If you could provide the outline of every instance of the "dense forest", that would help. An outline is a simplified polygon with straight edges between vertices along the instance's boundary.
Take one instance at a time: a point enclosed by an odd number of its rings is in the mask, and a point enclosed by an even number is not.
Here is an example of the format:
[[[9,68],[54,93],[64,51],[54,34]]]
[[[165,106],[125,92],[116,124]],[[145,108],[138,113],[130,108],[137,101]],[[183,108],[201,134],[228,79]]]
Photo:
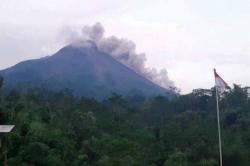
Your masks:
[[[12,133],[7,136],[8,160],[9,166],[218,166],[219,156],[217,129],[215,90],[211,89],[198,89],[187,95],[178,95],[170,99],[161,95],[151,99],[140,96],[125,97],[115,93],[105,100],[101,101],[85,98],[75,98],[69,90],[54,93],[39,89],[34,89],[24,92],[13,91],[9,93],[0,92],[0,124],[12,124],[16,126]],[[224,166],[250,166],[250,100],[247,87],[242,87],[236,84],[232,89],[223,94],[220,99],[222,134],[222,145]],[[0,78],[0,88],[5,81]]]

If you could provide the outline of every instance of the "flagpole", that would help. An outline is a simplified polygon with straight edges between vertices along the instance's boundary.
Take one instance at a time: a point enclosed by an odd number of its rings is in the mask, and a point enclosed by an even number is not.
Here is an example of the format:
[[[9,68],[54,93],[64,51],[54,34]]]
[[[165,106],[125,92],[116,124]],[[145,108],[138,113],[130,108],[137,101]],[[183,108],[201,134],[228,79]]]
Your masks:
[[[218,90],[217,86],[215,86],[216,92],[216,97],[217,111],[217,118],[218,128],[218,132],[219,146],[220,160],[220,166],[223,166],[222,159],[222,153],[221,138],[220,123],[220,114],[219,107]]]

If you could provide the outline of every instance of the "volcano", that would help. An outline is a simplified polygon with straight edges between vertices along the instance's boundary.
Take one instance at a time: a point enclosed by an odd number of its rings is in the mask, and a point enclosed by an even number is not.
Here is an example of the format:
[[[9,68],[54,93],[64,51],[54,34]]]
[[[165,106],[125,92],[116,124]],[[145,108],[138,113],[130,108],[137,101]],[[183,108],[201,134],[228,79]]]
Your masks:
[[[114,92],[125,96],[136,95],[152,96],[169,94],[173,93],[169,90],[161,87],[152,82],[116,60],[111,56],[99,50],[93,42],[89,41],[86,41],[78,45],[69,45],[61,49],[53,55],[39,59],[24,61],[4,70],[0,71],[0,75],[4,77],[5,81],[4,88],[8,91],[13,90],[26,91],[32,88],[43,88],[50,91],[55,91],[55,92],[66,89],[70,89],[74,95],[79,96],[91,97],[100,99],[108,96]]]

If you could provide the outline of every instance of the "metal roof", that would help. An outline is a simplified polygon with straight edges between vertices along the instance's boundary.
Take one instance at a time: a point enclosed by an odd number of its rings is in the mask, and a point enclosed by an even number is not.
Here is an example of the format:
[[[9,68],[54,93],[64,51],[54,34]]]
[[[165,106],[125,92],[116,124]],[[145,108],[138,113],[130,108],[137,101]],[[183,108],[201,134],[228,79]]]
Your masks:
[[[8,133],[16,126],[13,125],[0,125],[0,133]]]

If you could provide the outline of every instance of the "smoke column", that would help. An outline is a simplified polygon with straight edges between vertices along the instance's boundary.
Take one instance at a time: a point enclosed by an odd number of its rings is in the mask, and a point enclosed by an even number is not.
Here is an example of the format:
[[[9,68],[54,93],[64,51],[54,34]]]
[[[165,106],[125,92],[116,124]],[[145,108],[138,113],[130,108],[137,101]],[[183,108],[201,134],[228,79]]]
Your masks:
[[[127,39],[121,38],[117,38],[116,36],[104,37],[104,33],[105,31],[103,27],[100,23],[96,23],[95,25],[91,26],[84,26],[81,30],[75,29],[70,28],[64,29],[64,35],[66,35],[65,41],[69,44],[70,43],[79,43],[82,41],[90,40],[94,42],[99,50],[108,54],[120,62],[146,78],[159,85],[165,88],[170,88],[174,87],[174,83],[168,78],[168,74],[166,69],[162,69],[158,72],[155,68],[147,67],[145,65],[147,60],[145,53],[136,53],[136,46],[134,42]]]

